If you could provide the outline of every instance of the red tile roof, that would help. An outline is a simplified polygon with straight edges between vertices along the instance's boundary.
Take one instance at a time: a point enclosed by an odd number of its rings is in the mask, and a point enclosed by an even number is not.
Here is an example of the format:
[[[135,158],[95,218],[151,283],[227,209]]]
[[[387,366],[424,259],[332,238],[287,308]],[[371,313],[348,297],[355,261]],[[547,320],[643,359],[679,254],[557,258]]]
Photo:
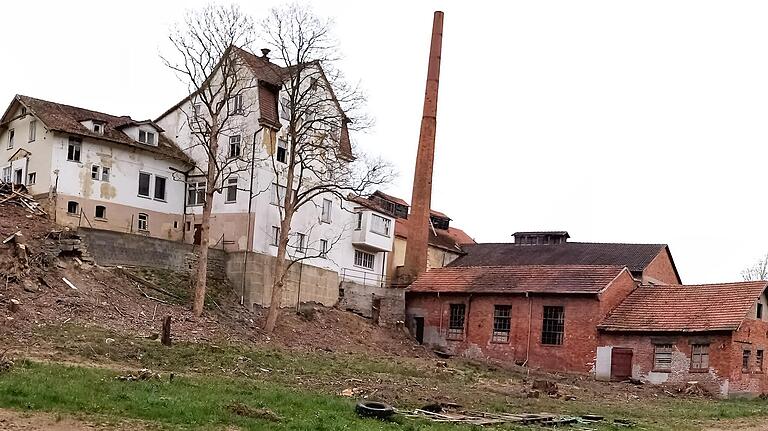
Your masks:
[[[95,111],[20,95],[14,99],[22,104],[49,129],[74,135],[85,136],[126,146],[175,159],[191,165],[192,161],[180,148],[162,134],[158,132],[158,146],[152,146],[140,143],[124,133],[123,129],[129,126],[149,123],[160,130],[158,126],[151,121],[136,121],[127,116],[117,116]],[[87,120],[93,120],[104,123],[104,133],[99,135],[80,123]]]
[[[680,285],[642,286],[638,288],[623,301],[598,327],[605,331],[640,332],[699,332],[737,329],[768,284],[766,281],[699,285]]]
[[[428,229],[429,236],[428,240],[428,244],[432,246],[449,250],[455,253],[463,253],[461,245],[466,244],[474,244],[474,240],[468,236],[462,229],[452,228],[448,229]],[[409,233],[408,219],[395,218],[395,235],[407,240]]]
[[[447,267],[431,269],[421,275],[408,288],[408,292],[437,293],[523,293],[527,292],[542,293],[577,294],[577,293],[598,294],[627,268],[619,266],[498,266],[496,267]]]

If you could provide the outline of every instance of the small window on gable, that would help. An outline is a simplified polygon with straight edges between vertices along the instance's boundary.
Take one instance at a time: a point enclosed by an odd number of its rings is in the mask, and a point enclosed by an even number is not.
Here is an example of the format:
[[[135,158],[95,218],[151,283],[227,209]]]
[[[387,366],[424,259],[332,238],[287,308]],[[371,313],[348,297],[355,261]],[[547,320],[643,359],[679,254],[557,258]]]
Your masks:
[[[37,122],[36,120],[31,120],[29,124],[29,137],[27,141],[32,142],[36,140],[36,136]]]
[[[101,219],[106,219],[106,207],[101,205],[97,205],[95,208],[95,217]]]
[[[759,302],[757,303],[756,312],[756,318],[758,319],[762,319],[763,313],[763,304]]]
[[[243,102],[243,95],[244,94],[241,93],[234,95],[232,99],[232,113],[235,114],[241,115],[244,113]]]
[[[139,142],[144,143],[148,145],[155,145],[155,133],[142,130],[139,130]]]
[[[76,215],[79,211],[79,206],[78,202],[74,201],[68,201],[67,206],[67,213]]]
[[[103,135],[104,131],[104,124],[99,122],[93,122],[93,132],[100,135]]]
[[[144,213],[139,213],[138,216],[138,230],[141,231],[148,231],[148,215]]]
[[[7,149],[11,149],[14,148],[15,132],[15,130],[14,129],[10,129],[8,133],[8,138]]]
[[[26,107],[22,107],[21,110],[21,115],[23,116],[27,114],[27,109]]]
[[[672,344],[656,344],[654,347],[654,371],[658,371],[665,372],[671,370],[672,356]]]

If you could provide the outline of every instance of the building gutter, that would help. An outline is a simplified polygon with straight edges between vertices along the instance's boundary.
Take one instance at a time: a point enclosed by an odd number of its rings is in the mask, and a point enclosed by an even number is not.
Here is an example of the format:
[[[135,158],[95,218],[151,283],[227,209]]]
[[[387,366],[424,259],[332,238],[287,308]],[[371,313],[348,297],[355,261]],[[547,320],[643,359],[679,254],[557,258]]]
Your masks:
[[[526,291],[525,295],[528,299],[529,306],[528,333],[527,339],[526,356],[523,366],[524,367],[528,366],[531,341],[532,321],[532,300],[530,296],[530,292]]]

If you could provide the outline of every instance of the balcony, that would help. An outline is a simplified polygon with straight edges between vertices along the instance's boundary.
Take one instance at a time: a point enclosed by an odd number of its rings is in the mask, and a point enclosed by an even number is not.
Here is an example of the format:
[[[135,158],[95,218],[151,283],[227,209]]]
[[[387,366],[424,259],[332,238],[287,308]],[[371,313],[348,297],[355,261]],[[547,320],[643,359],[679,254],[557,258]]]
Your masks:
[[[387,252],[391,251],[393,247],[394,225],[394,219],[377,214],[370,210],[361,210],[356,214],[355,229],[352,233],[352,243],[355,247],[372,252]]]

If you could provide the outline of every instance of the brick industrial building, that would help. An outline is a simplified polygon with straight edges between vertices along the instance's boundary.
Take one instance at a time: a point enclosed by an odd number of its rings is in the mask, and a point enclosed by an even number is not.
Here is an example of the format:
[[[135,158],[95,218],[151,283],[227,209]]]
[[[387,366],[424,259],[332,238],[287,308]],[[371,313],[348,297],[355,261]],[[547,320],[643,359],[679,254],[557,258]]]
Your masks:
[[[516,233],[515,243],[467,245],[463,249],[466,254],[444,268],[433,269],[421,275],[407,290],[406,320],[417,339],[449,354],[549,370],[594,374],[597,378],[619,380],[631,377],[654,383],[673,383],[697,381],[720,396],[768,393],[768,381],[762,372],[765,348],[768,344],[768,325],[765,314],[765,281],[690,286],[682,285],[668,246],[661,244],[620,244],[567,242],[567,232]]]

